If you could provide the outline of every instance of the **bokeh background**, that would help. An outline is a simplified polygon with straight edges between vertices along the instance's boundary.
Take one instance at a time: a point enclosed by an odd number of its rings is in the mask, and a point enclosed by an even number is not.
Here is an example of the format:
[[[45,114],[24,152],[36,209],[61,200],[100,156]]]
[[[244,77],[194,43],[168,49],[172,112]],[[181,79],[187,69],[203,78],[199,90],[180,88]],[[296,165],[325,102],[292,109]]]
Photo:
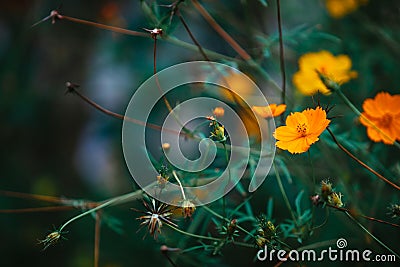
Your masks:
[[[124,162],[121,143],[122,122],[100,113],[73,95],[65,95],[65,82],[70,81],[81,85],[80,90],[95,101],[113,111],[123,114],[133,92],[142,82],[152,75],[153,57],[153,41],[148,38],[127,36],[65,21],[58,21],[53,25],[48,21],[31,28],[33,24],[58,7],[60,1],[21,0],[17,1],[1,1],[0,7],[0,137],[2,141],[0,153],[0,189],[12,191],[98,201],[131,191],[135,187]],[[358,71],[360,77],[345,86],[346,94],[359,108],[365,98],[372,97],[381,90],[399,94],[400,24],[400,4],[396,1],[370,1],[351,14],[339,19],[329,17],[323,1],[315,0],[282,1],[282,10],[289,94],[298,109],[302,105],[312,105],[311,99],[298,95],[291,83],[291,76],[297,69],[297,59],[302,53],[324,49],[332,52],[348,54],[353,61],[353,69]],[[69,226],[67,240],[44,251],[36,242],[78,212],[72,211],[11,214],[0,214],[0,266],[91,266],[93,262],[94,232],[94,219],[88,216]],[[264,7],[260,1],[228,1],[201,1],[221,24],[247,51],[258,59],[275,80],[280,81],[275,1],[268,1],[268,7]],[[118,229],[104,225],[101,231],[100,266],[168,266],[169,264],[159,251],[161,242],[156,242],[149,236],[143,239],[144,231],[137,233],[138,223],[129,208],[141,204],[133,203],[111,209],[107,212],[121,223]],[[140,1],[83,1],[72,0],[61,2],[60,10],[62,14],[139,31],[156,26],[144,14]],[[195,36],[204,47],[237,58],[234,51],[216,34],[188,2],[182,6],[182,12]],[[373,205],[376,217],[385,217],[387,203],[398,201],[398,196],[379,182],[367,175],[367,179],[353,184],[363,206]],[[202,59],[201,54],[160,40],[158,54],[158,70],[185,61]],[[340,159],[332,162],[318,162],[317,167],[323,168],[324,178],[352,179],[355,174],[365,179],[365,172],[351,172],[355,165],[342,154]],[[267,183],[254,197],[254,211],[265,212],[268,198],[275,198],[275,218],[288,218],[275,183]],[[244,256],[237,252],[243,249],[229,247],[222,257],[209,257],[209,265],[242,266],[252,264],[255,254],[245,248]],[[47,206],[44,202],[0,196],[0,209],[12,209]],[[356,228],[342,217],[326,227],[331,230],[317,238],[345,235],[351,236]],[[378,166],[381,170],[399,163],[398,150],[388,147],[381,148],[374,151],[379,154],[384,165]],[[354,118],[346,118],[340,126],[367,148],[368,144],[364,129],[348,130],[354,126]],[[399,233],[387,227],[382,227],[376,232],[398,252]],[[182,25],[174,20],[172,34],[178,38],[191,42]],[[375,189],[382,195],[382,202],[368,203]],[[196,265],[198,255],[191,254],[184,263]],[[339,102],[335,114],[350,113]],[[302,187],[299,183],[292,188],[292,200]],[[369,245],[379,250],[370,240],[364,240]],[[398,170],[392,168],[389,172],[399,174]],[[301,172],[301,166],[292,169]],[[299,163],[308,161],[304,156]],[[159,1],[167,5],[171,1]]]

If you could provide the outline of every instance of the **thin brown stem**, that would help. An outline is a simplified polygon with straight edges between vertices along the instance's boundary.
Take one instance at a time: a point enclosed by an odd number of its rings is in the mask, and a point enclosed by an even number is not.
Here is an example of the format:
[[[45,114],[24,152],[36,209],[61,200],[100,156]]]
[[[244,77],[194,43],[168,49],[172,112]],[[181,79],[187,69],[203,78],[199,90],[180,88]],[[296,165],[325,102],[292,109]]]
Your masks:
[[[346,212],[350,214],[355,217],[361,217],[368,220],[384,224],[399,228],[400,228],[400,225],[389,222],[379,219],[361,214],[349,209],[344,208],[340,207],[337,207],[328,203],[326,203],[327,206],[335,209],[339,211]]]
[[[191,39],[197,47],[198,47],[199,51],[205,59],[205,60],[210,61],[210,60],[200,44],[194,36],[191,31],[183,17],[179,11],[178,16],[179,18],[184,27],[188,33]]]
[[[4,190],[0,190],[0,195],[12,197],[27,199],[39,200],[48,202],[57,203],[61,203],[61,204],[65,203],[66,200],[62,198],[57,197],[40,195],[34,194],[24,193],[8,191]]]
[[[370,167],[355,156],[343,146],[342,146],[336,138],[332,131],[328,128],[327,129],[335,143],[336,143],[341,150],[345,152],[345,153],[359,164],[372,173],[380,179],[398,190],[400,190],[400,186],[394,183],[386,178],[382,175],[377,172]]]
[[[218,34],[246,61],[252,60],[251,56],[226,32],[214,19],[202,5],[196,0],[192,0],[192,2],[195,7],[203,17]]]
[[[59,14],[58,19],[64,19],[69,21],[83,24],[92,26],[98,28],[108,30],[119,33],[133,36],[150,37],[147,33],[129,30],[123,28],[112,26],[107,25],[90,21],[67,16]]]
[[[156,84],[159,91],[168,110],[173,116],[176,122],[182,127],[183,131],[179,133],[184,133],[188,136],[193,136],[193,135],[182,123],[179,119],[178,117],[173,110],[165,94],[164,94],[160,84],[159,81],[157,74],[157,56],[156,58],[157,52],[157,35],[153,35],[154,42],[153,51],[153,71],[155,78]]]
[[[121,120],[124,120],[140,125],[156,130],[161,131],[161,130],[173,133],[178,134],[186,135],[186,133],[164,128],[158,125],[150,123],[143,122],[139,120],[122,115],[111,111],[101,106],[92,100],[90,99],[75,88],[73,88],[69,87],[70,92],[74,93],[87,103],[105,114]]]
[[[72,210],[77,207],[71,206],[51,206],[47,207],[43,207],[31,208],[11,209],[2,209],[1,208],[0,213],[24,213],[43,212],[55,212],[59,211]]]

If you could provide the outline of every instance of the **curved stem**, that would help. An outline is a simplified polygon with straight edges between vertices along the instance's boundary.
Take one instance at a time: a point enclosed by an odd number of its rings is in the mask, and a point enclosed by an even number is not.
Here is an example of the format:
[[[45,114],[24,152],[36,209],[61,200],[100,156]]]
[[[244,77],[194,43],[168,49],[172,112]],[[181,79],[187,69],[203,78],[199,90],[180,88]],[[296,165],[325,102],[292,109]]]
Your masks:
[[[196,0],[192,0],[192,2],[195,7],[203,17],[210,25],[238,54],[245,60],[251,60],[251,56],[229,35],[214,19],[202,5]]]
[[[184,191],[183,188],[182,184],[175,171],[174,169],[172,172],[172,173],[174,177],[178,183],[182,194],[183,200],[186,200],[186,196]]]
[[[142,190],[138,190],[133,192],[129,193],[116,197],[112,198],[108,200],[104,201],[104,203],[94,208],[88,210],[72,218],[65,223],[60,227],[59,232],[60,232],[68,225],[76,220],[81,218],[92,213],[96,211],[112,205],[121,204],[125,203],[132,200],[136,199],[141,196],[143,191]]]
[[[215,241],[222,241],[218,238],[208,236],[204,236],[191,233],[187,232],[176,227],[170,224],[166,224],[167,226],[176,231],[182,234],[192,237],[201,239],[205,239]]]
[[[386,249],[393,254],[399,259],[400,259],[400,256],[390,248],[381,241],[370,232],[358,221],[348,212],[346,210],[345,214],[353,221],[365,232],[377,242]]]
[[[387,183],[398,190],[400,190],[400,186],[394,183],[375,171],[370,167],[355,156],[349,151],[339,143],[332,131],[328,127],[327,129],[334,141],[342,151],[343,151],[354,160],[369,171],[378,177],[378,178]]]

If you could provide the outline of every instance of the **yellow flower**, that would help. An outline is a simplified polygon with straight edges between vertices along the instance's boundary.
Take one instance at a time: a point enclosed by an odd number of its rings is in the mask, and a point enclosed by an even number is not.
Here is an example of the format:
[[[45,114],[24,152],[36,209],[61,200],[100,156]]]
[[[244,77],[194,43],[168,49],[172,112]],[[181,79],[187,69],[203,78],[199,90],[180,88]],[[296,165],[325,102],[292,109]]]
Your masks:
[[[319,136],[326,128],[330,122],[330,120],[326,119],[326,112],[320,106],[315,109],[309,109],[299,112],[291,113],[286,119],[286,126],[281,126],[276,129],[273,135],[278,140],[276,146],[284,150],[288,150],[291,154],[298,153],[302,153],[307,151],[311,145],[319,140]]]
[[[364,111],[360,117],[360,121],[363,125],[367,127],[367,134],[370,139],[375,142],[382,142],[386,144],[393,144],[396,139],[400,141],[400,95],[391,95],[386,92],[381,92],[376,95],[374,99],[366,99],[362,106]]]
[[[294,74],[293,79],[293,83],[302,94],[307,95],[312,95],[318,92],[328,95],[332,92],[328,89],[324,84],[319,77],[317,71],[323,75],[328,79],[340,84],[347,82],[351,79],[357,77],[357,71],[351,71],[352,61],[347,55],[341,55],[335,56],[327,51],[319,51],[321,52],[307,53],[300,57],[299,62],[299,71]]]
[[[350,13],[354,12],[360,5],[365,4],[369,1],[367,0],[326,0],[325,4],[328,12],[330,16],[337,19],[341,18]]]
[[[257,87],[251,84],[244,74],[232,71],[227,73],[220,81],[220,83],[226,85],[230,90],[225,88],[221,88],[221,94],[226,100],[237,104],[241,106],[246,105],[241,98],[244,97],[248,97],[252,96],[257,89]]]
[[[276,105],[278,104],[271,104],[268,106],[253,106],[252,108],[254,112],[264,118],[267,118],[276,117],[282,114],[286,109],[286,105],[284,104]]]

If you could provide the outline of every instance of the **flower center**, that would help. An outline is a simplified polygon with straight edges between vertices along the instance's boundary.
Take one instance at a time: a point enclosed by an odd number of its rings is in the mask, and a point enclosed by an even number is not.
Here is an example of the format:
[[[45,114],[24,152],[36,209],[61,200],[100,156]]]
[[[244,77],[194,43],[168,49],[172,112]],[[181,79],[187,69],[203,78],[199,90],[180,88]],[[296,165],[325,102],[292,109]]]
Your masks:
[[[393,118],[394,117],[390,114],[386,114],[388,113],[384,114],[381,118],[379,123],[380,125],[381,126],[387,128],[391,125]]]
[[[297,132],[302,136],[304,137],[307,134],[308,126],[306,123],[302,123],[302,124],[299,123],[296,127]]]
[[[321,66],[320,68],[320,72],[325,75],[327,75],[327,71],[325,66]]]

